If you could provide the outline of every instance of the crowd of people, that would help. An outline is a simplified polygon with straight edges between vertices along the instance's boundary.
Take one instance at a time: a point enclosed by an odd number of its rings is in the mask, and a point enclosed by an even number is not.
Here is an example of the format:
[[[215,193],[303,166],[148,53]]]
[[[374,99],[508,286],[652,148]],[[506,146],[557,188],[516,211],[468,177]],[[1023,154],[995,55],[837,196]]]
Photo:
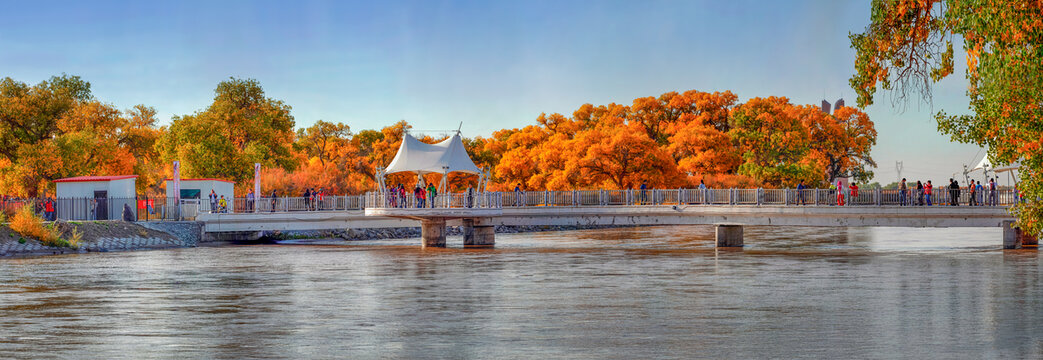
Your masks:
[[[967,206],[998,206],[998,188],[997,179],[991,177],[988,183],[983,185],[981,181],[970,180],[966,187],[961,187],[958,181],[950,178],[949,185],[944,187],[946,195],[944,199],[932,199],[934,192],[934,186],[931,180],[925,182],[917,181],[915,189],[912,188],[904,177],[899,184],[900,206],[933,206],[936,200],[945,201],[947,206],[959,206],[961,196],[965,190],[967,194]],[[1018,196],[1015,186],[1015,197]]]
[[[386,204],[388,207],[401,208],[413,207],[418,208],[436,208],[436,199],[438,192],[436,188],[433,184],[429,184],[425,187],[418,182],[412,191],[412,195],[413,204],[409,204],[409,198],[405,187],[401,182],[396,186],[388,186],[386,190]]]

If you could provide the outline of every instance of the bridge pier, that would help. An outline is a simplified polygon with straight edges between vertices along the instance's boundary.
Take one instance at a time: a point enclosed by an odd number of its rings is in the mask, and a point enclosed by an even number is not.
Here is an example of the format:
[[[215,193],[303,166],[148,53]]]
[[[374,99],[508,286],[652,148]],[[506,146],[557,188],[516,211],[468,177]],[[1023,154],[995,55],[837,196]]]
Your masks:
[[[495,243],[495,228],[492,224],[491,218],[466,218],[462,219],[463,227],[463,242],[465,247],[492,247]]]
[[[446,247],[446,220],[439,218],[433,219],[425,219],[421,221],[421,234],[423,247]]]
[[[1014,221],[1002,221],[1003,233],[1003,249],[1020,249],[1024,247],[1038,247],[1038,239],[1030,234],[1026,233],[1014,225]]]
[[[743,238],[743,229],[742,225],[719,224],[715,226],[715,247],[744,247]]]

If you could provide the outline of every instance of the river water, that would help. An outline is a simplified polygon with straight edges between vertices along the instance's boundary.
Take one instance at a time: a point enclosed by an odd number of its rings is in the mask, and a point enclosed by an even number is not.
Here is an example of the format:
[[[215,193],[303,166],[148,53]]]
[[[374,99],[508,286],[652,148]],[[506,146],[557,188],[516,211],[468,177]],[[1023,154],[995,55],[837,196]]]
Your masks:
[[[712,226],[674,226],[497,235],[496,249],[462,250],[459,238],[450,238],[448,249],[420,249],[418,239],[356,242],[302,241],[279,244],[74,255],[0,260],[0,358],[50,357],[63,358],[615,358],[1043,358],[1043,261],[1035,250],[1002,251],[999,229],[850,229],[783,227],[747,227],[744,250],[714,251]]]

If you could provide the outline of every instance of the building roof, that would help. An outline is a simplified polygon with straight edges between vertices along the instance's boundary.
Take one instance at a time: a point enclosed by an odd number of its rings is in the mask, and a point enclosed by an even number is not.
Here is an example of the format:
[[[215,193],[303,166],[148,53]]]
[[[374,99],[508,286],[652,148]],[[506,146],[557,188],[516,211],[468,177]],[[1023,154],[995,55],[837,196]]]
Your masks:
[[[413,172],[421,174],[428,173],[459,172],[474,174],[479,174],[481,170],[476,166],[467,153],[459,133],[441,142],[434,144],[427,144],[421,142],[409,134],[405,133],[398,152],[386,169],[386,173],[407,172]]]
[[[181,182],[219,182],[231,184],[236,184],[236,182],[230,181],[226,181],[226,179],[217,178],[211,177],[201,177],[197,178],[181,178]],[[162,180],[165,182],[172,182],[175,180],[172,178],[166,178]]]
[[[59,179],[52,181],[56,183],[69,182],[92,182],[109,181],[138,178],[138,175],[120,175],[116,176],[82,176]]]

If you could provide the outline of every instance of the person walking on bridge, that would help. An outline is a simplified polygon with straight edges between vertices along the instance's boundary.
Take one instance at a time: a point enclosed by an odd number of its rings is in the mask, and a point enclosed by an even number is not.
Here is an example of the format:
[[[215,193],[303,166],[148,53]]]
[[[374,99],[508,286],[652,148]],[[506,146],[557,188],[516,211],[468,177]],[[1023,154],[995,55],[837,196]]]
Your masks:
[[[852,182],[849,186],[850,193],[850,197],[849,204],[853,205],[857,205],[858,191],[859,188],[855,182]]]
[[[957,181],[953,180],[949,188],[950,190],[950,206],[959,206],[960,187]]]

